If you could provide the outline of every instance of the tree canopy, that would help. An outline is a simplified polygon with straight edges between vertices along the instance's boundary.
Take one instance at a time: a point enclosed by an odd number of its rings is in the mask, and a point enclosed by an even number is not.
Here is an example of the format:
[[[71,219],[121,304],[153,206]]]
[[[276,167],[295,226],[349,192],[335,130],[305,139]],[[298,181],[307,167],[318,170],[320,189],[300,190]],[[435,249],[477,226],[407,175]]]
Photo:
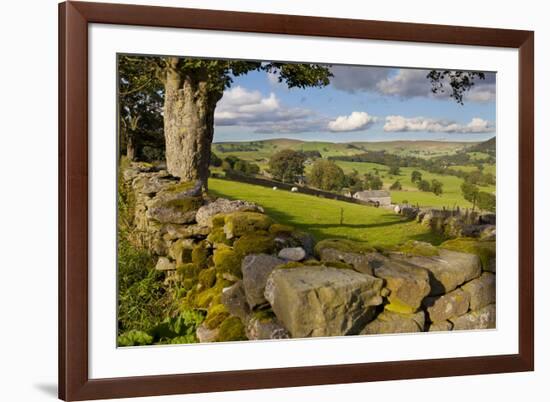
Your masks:
[[[284,183],[295,182],[299,176],[303,175],[304,171],[304,166],[305,156],[300,152],[289,149],[284,149],[274,154],[269,161],[269,172],[274,178],[283,182]]]

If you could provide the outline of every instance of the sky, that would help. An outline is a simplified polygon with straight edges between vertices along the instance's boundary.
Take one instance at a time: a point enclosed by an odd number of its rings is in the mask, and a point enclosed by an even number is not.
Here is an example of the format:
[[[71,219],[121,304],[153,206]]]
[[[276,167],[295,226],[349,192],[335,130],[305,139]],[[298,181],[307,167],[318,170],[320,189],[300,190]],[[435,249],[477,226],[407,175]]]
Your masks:
[[[328,86],[322,88],[288,89],[285,83],[279,83],[277,74],[260,71],[237,77],[218,103],[215,115],[215,142],[248,141],[277,138],[290,138],[311,141],[345,142],[360,141],[427,140],[452,141],[480,141],[495,137],[496,102],[496,73],[485,72],[485,80],[476,80],[474,86],[465,94],[463,106],[450,97],[449,87],[444,93],[432,94],[430,81],[425,77],[430,70],[359,66],[334,65],[329,67],[333,75]]]

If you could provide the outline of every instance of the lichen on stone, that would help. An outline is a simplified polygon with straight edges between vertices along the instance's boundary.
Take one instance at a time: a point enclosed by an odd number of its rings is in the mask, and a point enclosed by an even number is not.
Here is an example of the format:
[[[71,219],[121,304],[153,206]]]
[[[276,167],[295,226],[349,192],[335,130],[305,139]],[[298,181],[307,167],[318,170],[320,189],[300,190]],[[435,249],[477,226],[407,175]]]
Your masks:
[[[217,214],[211,218],[212,222],[212,226],[214,229],[219,228],[223,228],[223,227],[225,224],[225,214]]]
[[[377,250],[374,247],[366,243],[351,241],[353,240],[341,239],[328,239],[320,241],[316,244],[315,249],[315,253],[318,257],[320,255],[322,250],[328,248],[335,249],[343,252],[364,254],[374,252]]]
[[[218,342],[236,341],[247,340],[245,332],[245,328],[243,324],[239,318],[235,317],[228,317],[220,324],[219,329]]]
[[[259,230],[268,230],[273,222],[271,218],[261,213],[255,212],[246,212],[238,211],[226,215],[224,228],[227,238],[239,237],[251,232],[255,232]]]
[[[274,235],[288,235],[292,233],[295,229],[291,226],[277,223],[273,223],[269,228],[269,233],[273,234]]]
[[[236,240],[234,244],[234,249],[239,255],[244,256],[251,254],[270,254],[275,250],[275,245],[274,238],[270,235],[266,235],[262,234],[255,232],[257,233],[250,233],[243,236]]]
[[[223,229],[223,227],[215,227],[207,237],[207,241],[211,243],[213,245],[221,244],[230,245],[232,244],[232,240],[228,239]]]
[[[196,264],[192,263],[187,263],[179,265],[175,268],[177,269],[177,273],[182,280],[189,279],[198,279],[198,276],[200,269]]]
[[[230,274],[238,278],[242,278],[241,265],[242,256],[240,255],[229,246],[220,247],[215,250],[213,256],[213,261],[217,272],[221,274],[226,273]]]
[[[178,208],[185,212],[197,210],[202,205],[203,201],[202,197],[187,197],[179,199],[178,198],[169,200],[163,204],[167,207]]]
[[[393,296],[391,302],[385,305],[385,309],[392,312],[403,314],[410,314],[415,313],[417,309],[403,302],[398,298]]]
[[[216,277],[216,271],[214,267],[209,267],[211,268],[201,270],[198,275],[198,282],[201,286],[201,288],[210,288],[215,285]]]
[[[407,255],[422,256],[436,256],[440,254],[437,248],[429,243],[411,240],[409,240],[400,246],[396,247],[396,251],[403,253]]]
[[[220,326],[221,323],[230,315],[226,307],[222,304],[216,304],[209,309],[205,320],[204,325],[209,329],[214,329]]]
[[[446,241],[439,246],[440,248],[477,255],[480,259],[483,269],[488,271],[491,264],[491,261],[495,259],[496,253],[496,245],[495,241],[485,241],[472,238],[463,237],[461,238],[457,238]]]
[[[194,247],[191,255],[192,259],[192,262],[200,268],[206,268],[208,264],[208,259],[210,252],[207,242],[203,241]]]
[[[165,188],[163,191],[173,193],[179,193],[187,191],[192,189],[195,185],[195,183],[191,181],[187,182],[179,182],[171,185]]]

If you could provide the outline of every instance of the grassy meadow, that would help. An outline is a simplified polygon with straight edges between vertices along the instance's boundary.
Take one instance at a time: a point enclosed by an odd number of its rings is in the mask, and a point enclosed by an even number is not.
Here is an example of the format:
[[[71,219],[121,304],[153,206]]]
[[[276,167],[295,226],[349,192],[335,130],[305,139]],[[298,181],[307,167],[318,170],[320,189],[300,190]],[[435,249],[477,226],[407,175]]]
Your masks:
[[[209,192],[216,196],[234,199],[240,199],[252,201],[264,207],[266,213],[280,223],[287,224],[311,233],[319,240],[327,238],[346,238],[352,240],[367,242],[374,245],[389,246],[403,243],[408,240],[416,240],[427,241],[433,244],[439,244],[443,239],[429,230],[429,228],[414,221],[407,220],[389,210],[350,203],[282,190],[274,190],[270,188],[220,179],[210,178],[209,183]],[[340,225],[340,215],[343,208],[343,223]]]
[[[416,141],[370,142],[335,143],[315,141],[303,141],[288,139],[273,139],[263,141],[227,143],[221,143],[213,144],[213,151],[221,158],[231,155],[257,164],[263,172],[267,170],[269,158],[275,153],[284,149],[292,149],[298,151],[317,151],[325,158],[333,156],[343,156],[359,154],[369,151],[384,151],[401,156],[411,156],[427,158],[454,154],[466,150],[473,143],[462,142]],[[378,172],[386,190],[398,179],[402,186],[402,190],[396,191],[391,191],[392,202],[397,203],[405,202],[423,207],[471,208],[472,204],[463,198],[461,190],[462,179],[456,176],[436,174],[419,168],[409,167],[402,167],[399,175],[388,175],[389,167],[383,164],[364,162],[354,162],[334,160],[347,174],[355,170],[361,175]],[[443,194],[438,196],[430,192],[423,192],[418,190],[415,183],[411,182],[411,173],[415,170],[420,171],[423,179],[430,181],[435,179],[443,183]],[[483,152],[467,152],[472,160],[483,160],[491,155]],[[469,172],[477,170],[477,166],[473,164],[467,165],[453,166],[453,169]],[[495,164],[484,163],[484,172],[496,175],[496,168]],[[491,193],[495,192],[495,186],[482,186],[479,190]],[[311,170],[310,164],[306,168],[306,175]],[[212,170],[221,174],[221,168]]]

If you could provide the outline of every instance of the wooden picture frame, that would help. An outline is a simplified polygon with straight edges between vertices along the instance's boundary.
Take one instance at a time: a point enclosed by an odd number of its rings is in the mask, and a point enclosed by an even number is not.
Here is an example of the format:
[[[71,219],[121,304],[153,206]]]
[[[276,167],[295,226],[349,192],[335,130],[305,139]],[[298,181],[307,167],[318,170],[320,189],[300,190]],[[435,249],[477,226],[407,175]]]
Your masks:
[[[130,5],[66,2],[59,5],[59,398],[66,400],[75,400],[128,397],[345,383],[527,371],[534,370],[534,61],[534,32],[527,31],[342,19]],[[519,262],[519,353],[510,355],[301,367],[205,373],[98,379],[90,379],[88,373],[88,87],[88,27],[90,23],[216,30],[412,42],[501,47],[519,49]]]

